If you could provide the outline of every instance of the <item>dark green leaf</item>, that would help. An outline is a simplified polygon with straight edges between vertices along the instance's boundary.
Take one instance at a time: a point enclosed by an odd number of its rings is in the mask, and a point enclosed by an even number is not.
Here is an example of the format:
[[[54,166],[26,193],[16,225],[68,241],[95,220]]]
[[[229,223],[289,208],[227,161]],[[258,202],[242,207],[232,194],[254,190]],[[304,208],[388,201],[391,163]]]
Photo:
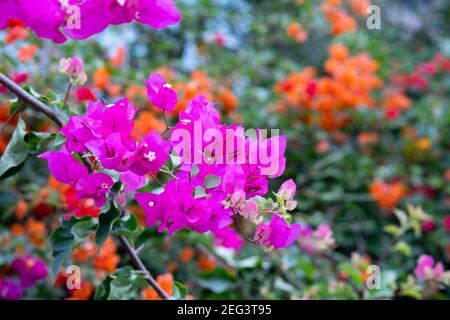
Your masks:
[[[20,118],[18,124],[6,149],[0,159],[0,180],[8,177],[16,173],[21,166],[22,168],[29,154],[29,147],[24,138],[26,134],[24,121]]]
[[[95,240],[99,250],[111,233],[114,222],[120,217],[120,212],[112,202],[110,208],[105,212],[100,214],[98,220],[99,218],[99,223],[96,231],[96,235]]]

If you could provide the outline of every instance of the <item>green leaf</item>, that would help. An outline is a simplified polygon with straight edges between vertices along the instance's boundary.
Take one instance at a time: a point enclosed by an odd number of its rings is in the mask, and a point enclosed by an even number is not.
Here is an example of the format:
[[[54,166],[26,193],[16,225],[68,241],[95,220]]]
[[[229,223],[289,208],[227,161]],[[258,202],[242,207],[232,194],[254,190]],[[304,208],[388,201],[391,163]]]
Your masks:
[[[118,220],[114,223],[114,229],[113,227],[114,232],[120,235],[126,236],[130,236],[135,233],[139,230],[139,224],[137,219],[135,215],[128,211],[126,211],[126,213]]]
[[[120,217],[120,212],[112,202],[110,208],[105,212],[100,214],[98,219],[99,221],[98,226],[96,232],[95,241],[98,246],[98,251],[111,233],[114,222]]]
[[[39,132],[30,132],[25,135],[24,139],[25,141],[28,145],[31,153],[36,154],[37,154],[43,151],[43,147],[44,147],[46,143],[56,138],[57,134],[53,133]]]
[[[199,167],[195,164],[194,164],[191,169],[190,174],[190,179],[196,178],[195,177],[199,172]]]
[[[22,168],[29,154],[29,147],[24,138],[26,134],[24,121],[20,118],[17,126],[8,145],[0,159],[0,180],[4,179],[14,174]]]
[[[52,247],[54,260],[52,264],[52,270],[55,275],[58,272],[63,261],[69,256],[76,244],[81,243],[88,234],[93,231],[96,223],[92,217],[84,217],[80,219],[73,216],[68,220],[62,218],[61,226],[55,230],[50,237],[50,243]]]
[[[206,197],[207,195],[205,189],[201,186],[197,186],[194,191],[194,197],[195,199],[202,198]]]
[[[187,287],[181,283],[179,282],[174,282],[173,285],[173,291],[172,295],[171,300],[184,300],[186,299],[187,291]]]
[[[94,296],[94,300],[127,300],[135,298],[139,295],[140,291],[148,286],[148,284],[143,277],[142,274],[135,270],[130,267],[126,267],[119,269],[112,275],[107,276],[100,286],[99,285]]]
[[[205,188],[214,188],[220,185],[221,183],[221,177],[213,175],[207,175],[205,178],[204,185],[205,183]]]

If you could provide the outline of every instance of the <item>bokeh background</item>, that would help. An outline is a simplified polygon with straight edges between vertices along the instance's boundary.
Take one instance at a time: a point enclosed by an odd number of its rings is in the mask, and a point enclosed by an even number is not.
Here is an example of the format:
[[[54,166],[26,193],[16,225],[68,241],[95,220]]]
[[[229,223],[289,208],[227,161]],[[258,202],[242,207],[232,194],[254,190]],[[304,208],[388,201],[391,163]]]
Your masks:
[[[116,26],[85,41],[70,41],[61,45],[39,39],[21,25],[12,23],[0,32],[0,70],[48,104],[63,98],[67,88],[67,80],[58,70],[59,59],[72,56],[83,57],[88,83],[73,88],[68,98],[69,112],[83,111],[88,100],[103,99],[110,101],[125,96],[140,108],[134,132],[139,138],[154,129],[162,131],[165,126],[158,110],[149,103],[142,78],[155,71],[164,75],[178,93],[180,99],[171,122],[195,95],[203,94],[216,103],[225,122],[242,124],[247,128],[277,128],[288,137],[287,170],[282,178],[271,182],[274,191],[287,178],[296,180],[298,206],[292,216],[304,227],[299,240],[286,250],[266,252],[248,243],[237,251],[224,248],[208,234],[204,235],[186,231],[169,237],[145,226],[136,241],[145,245],[140,255],[163,288],[171,292],[176,289],[191,299],[443,299],[450,298],[449,283],[450,237],[450,8],[448,1],[280,0],[177,0],[183,20],[179,25],[160,31],[136,24]],[[50,177],[45,162],[31,155],[20,172],[0,182],[0,281],[8,275],[9,264],[20,254],[31,254],[48,266],[52,260],[49,237],[62,215],[69,214],[75,205],[77,216],[95,215],[98,209],[90,202],[72,204],[70,191]],[[80,265],[82,272],[82,290],[66,289],[64,268],[57,276],[50,274],[23,293],[24,299],[92,299],[107,276],[116,273],[110,299],[158,299],[158,294],[138,282],[131,284],[120,279],[130,261],[111,237],[99,252],[89,237],[78,244],[65,265]],[[18,104],[5,88],[0,87],[0,154],[4,151],[17,125],[17,115],[11,116]],[[54,131],[51,122],[40,114],[27,110],[21,113],[29,129],[38,132]],[[367,28],[367,7],[370,3],[380,7],[380,29]],[[369,265],[379,266],[381,286],[374,289],[368,287]],[[143,221],[143,214],[137,205],[131,204],[129,210]]]

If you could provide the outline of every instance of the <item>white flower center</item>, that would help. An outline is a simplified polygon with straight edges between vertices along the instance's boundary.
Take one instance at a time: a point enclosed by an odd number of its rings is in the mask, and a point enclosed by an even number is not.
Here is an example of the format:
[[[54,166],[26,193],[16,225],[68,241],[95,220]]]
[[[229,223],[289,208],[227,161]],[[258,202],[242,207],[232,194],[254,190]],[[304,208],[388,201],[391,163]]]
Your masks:
[[[148,204],[149,207],[153,207],[155,203],[152,201],[151,200]]]
[[[150,162],[154,161],[156,158],[156,153],[152,151],[150,151],[146,154],[144,154],[144,158],[145,158]]]
[[[172,88],[172,85],[168,83],[166,83],[162,85],[164,86],[162,87],[167,88]]]
[[[103,189],[108,189],[109,187],[106,183],[102,183],[101,186]]]

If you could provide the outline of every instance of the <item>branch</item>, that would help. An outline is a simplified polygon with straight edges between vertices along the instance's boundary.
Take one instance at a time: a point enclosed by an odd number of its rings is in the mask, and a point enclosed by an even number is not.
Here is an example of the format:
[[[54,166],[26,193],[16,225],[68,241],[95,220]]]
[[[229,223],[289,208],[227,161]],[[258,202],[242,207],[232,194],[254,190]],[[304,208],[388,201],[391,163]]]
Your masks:
[[[64,124],[63,118],[52,109],[42,102],[31,95],[2,73],[0,71],[0,82],[19,98],[30,105],[31,108],[46,115],[60,128],[62,128]],[[144,278],[163,299],[171,299],[158,284],[146,268],[136,252],[129,243],[126,237],[119,236],[119,240],[127,253],[131,258],[136,268],[144,274]],[[86,158],[81,157],[84,163]]]
[[[128,241],[126,237],[120,235],[118,238],[124,248],[130,256],[134,265],[138,271],[142,272],[144,278],[153,288],[159,295],[162,299],[170,300],[170,297],[159,285],[148,270],[146,268],[136,252]]]
[[[42,102],[31,95],[13,81],[0,72],[0,83],[2,84],[18,97],[26,103],[33,109],[44,114],[48,117],[60,128],[64,125],[64,121],[58,113],[46,105]]]

